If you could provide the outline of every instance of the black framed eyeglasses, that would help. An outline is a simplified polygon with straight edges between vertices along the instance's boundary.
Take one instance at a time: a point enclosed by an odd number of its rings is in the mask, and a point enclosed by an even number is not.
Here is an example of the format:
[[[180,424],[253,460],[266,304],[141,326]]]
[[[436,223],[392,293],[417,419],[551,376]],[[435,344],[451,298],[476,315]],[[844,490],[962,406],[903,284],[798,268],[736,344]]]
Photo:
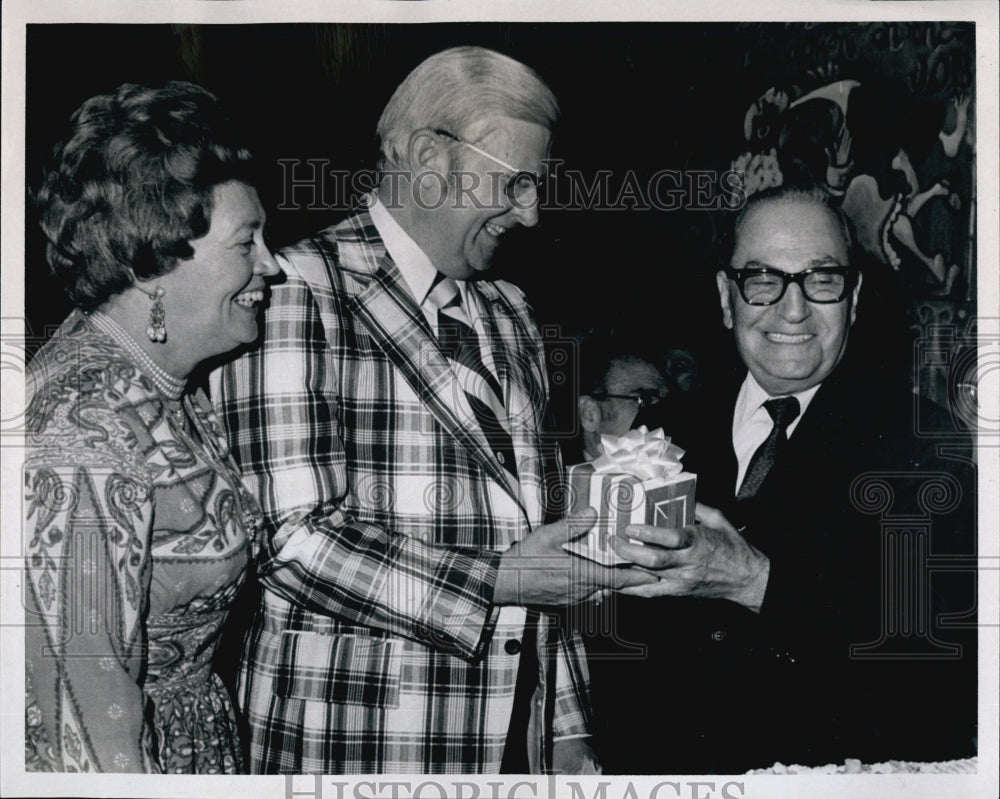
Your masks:
[[[435,129],[433,133],[452,140],[469,148],[512,173],[505,187],[505,193],[512,204],[519,208],[529,208],[538,203],[545,178],[529,170],[520,170],[477,146],[443,129]]]
[[[751,305],[764,306],[775,304],[782,299],[790,283],[797,283],[807,301],[819,304],[830,304],[842,302],[857,283],[857,270],[850,266],[823,266],[810,268],[796,273],[789,273],[769,267],[750,267],[739,269],[728,266],[724,269],[727,276],[736,282],[743,300]]]
[[[636,402],[639,410],[645,407],[659,403],[665,398],[666,393],[657,389],[638,389],[632,394],[623,394],[609,393],[601,391],[595,392],[591,395],[595,400],[614,399],[619,399],[630,400]]]

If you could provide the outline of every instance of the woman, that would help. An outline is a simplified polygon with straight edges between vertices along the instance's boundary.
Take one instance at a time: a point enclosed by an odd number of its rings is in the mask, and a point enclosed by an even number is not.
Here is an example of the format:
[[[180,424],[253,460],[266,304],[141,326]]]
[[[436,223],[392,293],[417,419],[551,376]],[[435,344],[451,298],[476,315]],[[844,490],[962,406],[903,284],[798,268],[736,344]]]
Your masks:
[[[261,515],[242,485],[205,394],[188,386],[188,377],[201,361],[254,341],[266,277],[279,271],[263,240],[264,212],[249,179],[249,153],[238,145],[214,96],[191,84],[172,82],[158,90],[132,84],[86,101],[73,116],[70,137],[58,148],[38,194],[49,262],[76,308],[29,365],[27,381],[26,524],[28,617],[38,620],[27,628],[26,766],[28,770],[213,773],[243,771],[232,704],[211,663],[228,608],[240,587]]]

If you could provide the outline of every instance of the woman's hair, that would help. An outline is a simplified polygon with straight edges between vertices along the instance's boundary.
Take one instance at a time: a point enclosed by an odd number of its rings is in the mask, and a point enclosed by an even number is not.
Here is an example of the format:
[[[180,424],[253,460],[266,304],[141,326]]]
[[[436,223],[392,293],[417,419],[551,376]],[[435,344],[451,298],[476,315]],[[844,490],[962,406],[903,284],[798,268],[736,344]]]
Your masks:
[[[552,130],[558,117],[558,104],[552,91],[531,68],[505,55],[481,47],[465,46],[448,49],[429,57],[414,69],[397,88],[385,108],[377,126],[379,145],[379,169],[407,168],[406,152],[410,135],[421,128],[443,129],[459,137],[472,124],[490,116],[501,116],[537,124]]]
[[[252,184],[249,152],[240,144],[215,95],[191,83],[172,81],[160,88],[125,83],[114,92],[90,98],[71,116],[69,136],[57,146],[35,198],[41,213],[41,225],[48,240],[47,257],[52,270],[75,305],[86,310],[95,308],[139,279],[146,279],[167,273],[194,253],[189,242],[207,234],[211,216],[213,187],[233,179]]]

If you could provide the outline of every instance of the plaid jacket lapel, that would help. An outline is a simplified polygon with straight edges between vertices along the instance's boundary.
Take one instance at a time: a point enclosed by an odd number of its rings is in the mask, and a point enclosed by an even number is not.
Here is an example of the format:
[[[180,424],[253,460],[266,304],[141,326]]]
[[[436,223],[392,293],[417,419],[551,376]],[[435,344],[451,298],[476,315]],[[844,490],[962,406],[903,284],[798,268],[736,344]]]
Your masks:
[[[409,293],[395,264],[386,253],[373,275],[370,284],[354,297],[351,310],[378,343],[419,397],[423,399],[432,415],[458,441],[481,462],[484,469],[520,504],[520,491],[517,481],[495,459],[484,434],[480,428],[451,367],[433,336],[424,316]]]
[[[526,346],[531,345],[514,325],[513,320],[517,318],[517,312],[492,283],[469,283],[469,291],[477,293],[480,307],[485,309],[481,319],[492,358],[497,370],[499,381],[505,388],[504,402],[507,408],[521,408],[531,401],[531,386],[543,385],[546,377],[540,374],[527,374],[525,370],[537,367],[534,360],[521,357],[511,357],[516,353],[523,353]],[[514,414],[515,418],[523,418],[523,415]]]
[[[543,446],[539,424],[545,410],[545,397],[538,397],[540,387],[546,385],[546,376],[539,364],[544,362],[544,353],[535,350],[540,346],[526,331],[534,330],[534,321],[523,313],[523,299],[518,290],[506,284],[490,282],[474,282],[469,284],[469,292],[477,294],[485,336],[501,385],[505,387],[504,399],[511,436],[517,452],[538,453]],[[536,457],[518,461],[519,476],[523,487],[546,484],[545,466]],[[530,514],[544,514],[536,492],[527,488],[522,493],[522,500]],[[505,291],[518,293],[516,299],[506,295]]]

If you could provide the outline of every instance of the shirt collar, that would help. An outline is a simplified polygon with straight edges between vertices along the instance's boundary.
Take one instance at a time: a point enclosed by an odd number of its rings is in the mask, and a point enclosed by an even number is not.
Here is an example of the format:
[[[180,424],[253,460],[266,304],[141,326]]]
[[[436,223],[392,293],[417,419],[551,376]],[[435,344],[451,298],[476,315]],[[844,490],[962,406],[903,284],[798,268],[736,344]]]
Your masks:
[[[404,281],[418,305],[422,305],[434,283],[438,271],[427,255],[390,213],[374,192],[367,195],[367,208],[374,224],[390,256],[399,270]],[[464,301],[466,300],[466,281],[455,280]]]
[[[799,415],[789,427],[789,433],[805,413],[808,406],[818,390],[821,384],[816,385],[801,392],[777,395],[773,397],[762,388],[749,370],[747,376],[741,388],[734,416],[734,422],[738,424],[749,420],[763,405],[766,401],[773,398],[791,396],[798,399],[800,407]]]

